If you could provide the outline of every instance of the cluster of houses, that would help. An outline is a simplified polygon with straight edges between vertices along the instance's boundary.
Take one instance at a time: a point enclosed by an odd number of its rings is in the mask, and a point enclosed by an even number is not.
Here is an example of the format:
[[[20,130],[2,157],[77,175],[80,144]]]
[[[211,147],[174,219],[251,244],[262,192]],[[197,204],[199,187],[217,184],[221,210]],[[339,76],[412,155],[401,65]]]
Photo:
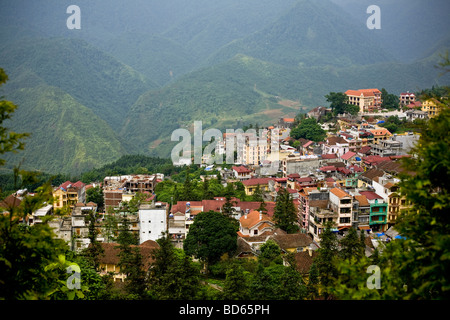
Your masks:
[[[278,129],[278,136],[270,136],[265,149],[249,143],[248,135],[244,140],[242,152],[238,152],[238,162],[229,170],[218,165],[214,165],[221,173],[223,183],[241,182],[247,195],[252,195],[258,187],[263,193],[266,208],[265,212],[259,212],[260,202],[232,199],[232,216],[239,221],[240,228],[237,235],[237,250],[234,257],[257,257],[262,244],[270,239],[276,242],[284,252],[294,252],[299,270],[306,272],[320,243],[320,236],[327,222],[334,222],[332,231],[343,237],[350,227],[367,234],[366,254],[370,255],[379,242],[394,239],[399,236],[395,229],[396,220],[400,211],[409,205],[400,193],[398,175],[406,170],[402,165],[401,158],[406,157],[418,139],[418,135],[411,133],[393,135],[376,121],[369,122],[356,118],[339,117],[338,129],[321,142],[299,139],[300,144],[297,148],[289,145],[290,138],[289,134],[294,122],[293,118],[283,118],[273,126],[262,129],[269,133],[274,128]],[[227,200],[223,197],[199,201],[179,201],[171,204],[157,201],[156,184],[164,180],[164,175],[158,173],[149,175],[129,175],[105,177],[101,184],[104,197],[104,210],[98,212],[96,203],[86,201],[86,190],[96,185],[68,181],[54,188],[53,195],[56,201],[38,210],[25,219],[28,224],[41,223],[44,216],[52,215],[57,209],[70,208],[70,214],[49,221],[57,236],[67,241],[75,252],[89,246],[89,223],[86,217],[92,212],[97,213],[98,240],[106,252],[101,262],[105,270],[116,272],[118,280],[123,279],[117,266],[117,249],[111,242],[118,231],[111,233],[106,230],[106,216],[123,214],[123,204],[130,201],[136,193],[147,194],[147,198],[140,202],[136,213],[128,216],[129,228],[139,240],[139,248],[148,256],[148,249],[158,247],[156,240],[166,233],[176,247],[181,248],[196,215],[201,212],[213,211],[222,212]],[[281,187],[288,191],[297,210],[298,234],[287,234],[275,225],[273,218],[277,195]],[[350,103],[358,104],[363,112],[379,109],[381,93],[375,89],[347,91]],[[0,202],[1,208],[19,204],[28,191],[21,190]],[[401,95],[401,105],[408,108],[417,103],[414,94],[407,93]],[[320,117],[328,112],[328,108],[318,107],[309,112],[308,117]],[[431,108],[427,102],[420,107]],[[271,149],[276,142],[277,150]]]

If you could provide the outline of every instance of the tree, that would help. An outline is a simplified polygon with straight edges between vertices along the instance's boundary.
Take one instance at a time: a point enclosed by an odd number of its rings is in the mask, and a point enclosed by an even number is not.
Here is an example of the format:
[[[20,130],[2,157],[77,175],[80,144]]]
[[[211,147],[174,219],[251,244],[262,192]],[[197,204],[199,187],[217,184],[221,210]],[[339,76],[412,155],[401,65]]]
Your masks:
[[[332,113],[335,115],[346,113],[349,113],[354,115],[358,113],[359,111],[359,107],[347,103],[348,99],[347,95],[345,93],[339,92],[331,92],[327,95],[325,95],[326,100],[331,103],[330,104],[330,108],[332,109]]]
[[[277,243],[273,240],[269,239],[260,247],[260,251],[261,251],[258,257],[258,261],[264,266],[266,267],[270,265],[270,263],[274,262],[280,264],[282,263],[281,254],[281,250]]]
[[[310,140],[317,142],[323,141],[326,137],[326,133],[317,122],[314,118],[306,118],[301,120],[298,126],[292,129],[290,133],[290,136],[295,139],[299,139],[302,138]]]
[[[5,208],[6,212],[0,214],[0,298],[8,300],[17,299],[50,299],[53,292],[61,288],[60,282],[62,275],[58,268],[45,268],[49,265],[58,264],[61,256],[65,256],[69,249],[63,240],[57,239],[51,227],[46,223],[35,224],[31,226],[27,224],[28,214],[38,208],[51,197],[51,184],[49,180],[33,195],[33,201],[26,201],[24,205],[18,206],[14,202]],[[23,174],[22,184],[27,179],[24,172],[15,167],[14,172],[14,180],[18,181],[19,171]],[[15,185],[15,189],[21,188],[23,184]]]
[[[157,240],[159,248],[154,250],[153,255],[154,261],[150,270],[149,279],[149,284],[151,295],[157,299],[186,300],[191,300],[199,297],[200,291],[199,269],[185,253],[180,250],[175,249],[167,235]]]
[[[245,271],[240,264],[238,264],[235,260],[230,265],[226,273],[226,277],[222,294],[222,298],[225,300],[248,300],[250,297],[249,285],[249,281]]]
[[[450,209],[450,138],[448,134],[450,127],[449,89],[447,87],[447,97],[436,99],[437,103],[442,107],[442,111],[437,117],[430,119],[427,126],[422,132],[417,146],[413,148],[411,153],[416,156],[405,160],[405,166],[415,175],[404,175],[400,184],[401,192],[411,204],[410,208],[400,214],[396,230],[406,238],[410,248],[404,262],[414,266],[414,272],[405,279],[409,284],[407,298],[437,299],[448,298],[450,294],[450,280],[446,275],[450,269],[450,217],[448,213]]]
[[[389,94],[385,88],[382,88],[381,91],[381,97],[382,101],[381,106],[383,109],[389,109],[391,110],[398,109],[399,105],[399,98],[398,96],[393,94]]]
[[[136,237],[128,229],[128,225],[124,219],[118,239],[119,247],[119,261],[118,265],[120,269],[121,273],[125,274],[126,278],[125,281],[126,283],[125,287],[130,299],[136,299],[143,298],[146,288],[146,270],[144,270],[144,266],[139,247],[135,245],[136,244]]]
[[[218,261],[223,254],[233,252],[237,246],[237,234],[238,228],[224,215],[218,212],[209,211],[207,212],[201,212],[195,217],[194,222],[189,228],[189,232],[184,242],[183,248],[187,254],[206,262],[208,265]]]
[[[90,241],[88,248],[84,249],[84,254],[87,259],[93,266],[95,270],[98,270],[99,265],[100,261],[100,257],[104,252],[103,248],[97,240],[98,231],[96,227],[96,213],[92,210],[90,210],[88,215],[86,216],[85,220],[88,225],[88,237]]]
[[[318,255],[315,257],[314,262],[316,264],[319,275],[320,288],[322,293],[325,298],[329,298],[332,292],[332,285],[334,280],[338,274],[337,269],[335,265],[335,260],[338,255],[338,241],[335,233],[331,231],[332,225],[330,222],[327,222],[324,227],[320,236],[320,247],[317,251]]]
[[[17,206],[15,200],[4,208],[0,216],[0,299],[10,300],[17,299],[49,299],[54,292],[61,288],[61,270],[53,269],[46,266],[59,263],[61,257],[68,251],[68,247],[63,240],[57,239],[52,229],[46,222],[32,225],[27,224],[29,214],[40,207],[45,203],[51,202],[52,196],[51,179],[37,189],[32,199],[25,198],[23,205]],[[29,135],[16,133],[3,126],[3,122],[11,117],[17,107],[10,101],[0,100],[0,155],[24,149],[24,144],[21,140]],[[29,182],[38,178],[37,174],[19,170],[18,166],[13,169],[14,190],[20,189]],[[0,67],[0,85],[6,82],[8,77]],[[0,159],[0,166],[5,164],[5,159]]]
[[[253,193],[251,197],[251,200],[256,202],[260,202],[260,205],[257,210],[263,213],[267,213],[266,204],[264,200],[264,191],[261,189],[259,184],[258,184]]]
[[[183,186],[183,192],[180,200],[190,201],[195,200],[194,197],[193,188],[191,180],[189,167],[187,167],[185,172],[186,176]]]
[[[0,100],[0,156],[8,152],[16,152],[19,150],[23,150],[25,145],[23,139],[29,136],[29,133],[18,133],[14,132],[3,126],[3,121],[10,119],[17,108],[17,106],[11,102],[4,100]],[[0,86],[4,84],[8,79],[8,77],[2,68],[0,68]],[[0,165],[5,165],[5,160],[0,157]]]
[[[209,188],[209,180],[206,176],[204,179],[203,186],[203,194],[202,199],[209,200],[213,199],[214,197],[213,193],[212,192]]]
[[[446,88],[447,95],[433,98],[443,110],[438,116],[430,119],[424,128],[417,144],[410,153],[414,156],[403,160],[403,167],[409,170],[401,175],[400,188],[401,193],[409,204],[408,208],[400,212],[395,228],[404,237],[389,242],[368,259],[364,258],[352,261],[345,260],[337,265],[340,276],[334,284],[335,294],[338,298],[383,299],[448,299],[450,295],[450,281],[447,275],[450,268],[450,215],[450,197],[449,193],[450,179],[450,139],[448,133],[450,129],[450,112],[448,96],[450,89]],[[369,265],[374,265],[379,268],[379,276],[381,280],[381,288],[377,290],[369,290],[365,284],[368,276],[364,272]]]
[[[278,191],[274,213],[273,218],[277,226],[283,230],[289,233],[293,233],[297,232],[299,228],[297,222],[297,214],[296,209],[289,193],[285,188],[280,187]]]
[[[316,263],[313,263],[309,271],[307,284],[306,289],[307,298],[311,300],[313,300],[317,298],[319,294],[318,295],[319,279],[319,275]]]
[[[295,268],[295,262],[293,263],[291,262],[289,266],[284,268],[284,271],[280,278],[278,289],[277,291],[278,299],[287,300],[300,300],[305,298],[307,293],[305,285],[303,279],[301,275]]]
[[[86,202],[92,202],[96,203],[98,207],[97,206],[99,212],[102,212],[104,205],[104,199],[103,192],[100,186],[96,186],[98,187],[89,188],[86,192]]]
[[[348,259],[352,257],[356,257],[358,258],[363,256],[365,251],[365,245],[363,246],[360,239],[357,234],[356,230],[352,226],[348,232],[346,236],[342,239],[341,239],[339,243],[341,247],[339,253],[342,259]]]

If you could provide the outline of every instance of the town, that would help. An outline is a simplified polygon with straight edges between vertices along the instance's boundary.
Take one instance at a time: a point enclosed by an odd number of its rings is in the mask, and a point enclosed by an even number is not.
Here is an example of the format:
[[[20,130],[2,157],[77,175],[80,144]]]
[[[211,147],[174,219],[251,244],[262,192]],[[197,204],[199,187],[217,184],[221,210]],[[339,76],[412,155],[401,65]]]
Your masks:
[[[116,241],[123,230],[131,231],[147,266],[155,260],[150,251],[159,247],[158,240],[167,237],[175,248],[182,249],[199,214],[217,212],[232,218],[238,227],[234,250],[226,253],[229,259],[258,259],[266,243],[275,243],[280,248],[283,266],[292,264],[303,275],[308,274],[321,244],[322,234],[327,227],[339,239],[344,239],[352,229],[364,240],[364,255],[369,257],[386,243],[403,237],[395,228],[398,214],[410,204],[399,191],[400,176],[404,173],[411,174],[402,164],[402,159],[411,157],[410,152],[419,139],[420,132],[408,131],[393,134],[385,125],[393,117],[403,123],[426,121],[437,116],[441,109],[433,99],[421,101],[411,92],[400,94],[398,107],[394,110],[382,110],[381,90],[376,89],[346,90],[346,106],[356,106],[358,111],[350,113],[335,113],[332,107],[317,107],[295,118],[282,118],[262,130],[267,133],[267,144],[251,144],[252,134],[244,134],[242,141],[231,146],[236,152],[235,163],[230,165],[212,164],[206,156],[197,167],[208,173],[200,176],[199,185],[205,186],[213,180],[227,190],[240,187],[242,197],[233,192],[220,196],[184,198],[174,195],[161,199],[158,188],[172,178],[159,173],[107,176],[101,181],[93,181],[89,184],[79,181],[67,181],[52,188],[53,201],[22,218],[21,222],[27,225],[49,223],[57,238],[65,240],[72,251],[79,253],[89,248],[94,240],[99,243],[104,253],[98,259],[100,275],[113,274],[113,282],[123,282],[127,278],[118,265],[120,253]],[[33,196],[33,192],[22,189],[5,198],[0,205],[6,211]],[[277,215],[277,205],[283,197],[293,204],[296,219],[285,224]],[[319,139],[299,138],[298,127],[309,118],[320,130]],[[216,153],[225,156],[229,141],[224,133],[223,144],[217,145]],[[95,189],[101,203],[91,200]],[[91,235],[95,227],[95,240]]]

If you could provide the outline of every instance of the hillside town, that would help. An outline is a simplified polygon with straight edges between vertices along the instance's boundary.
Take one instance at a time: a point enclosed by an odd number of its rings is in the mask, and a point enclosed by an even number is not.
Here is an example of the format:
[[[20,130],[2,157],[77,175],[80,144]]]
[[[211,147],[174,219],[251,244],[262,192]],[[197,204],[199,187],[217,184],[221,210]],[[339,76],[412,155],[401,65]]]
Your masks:
[[[87,218],[89,214],[94,213],[97,238],[105,253],[100,259],[100,269],[102,274],[113,272],[115,281],[123,281],[125,276],[117,266],[119,259],[117,246],[113,244],[120,230],[121,220],[114,230],[108,220],[112,216],[127,216],[127,228],[139,239],[138,244],[147,265],[152,261],[150,250],[158,247],[157,240],[166,235],[175,247],[180,249],[199,213],[212,211],[224,213],[226,204],[231,204],[230,214],[239,224],[236,249],[233,253],[233,258],[257,258],[261,251],[261,246],[270,240],[276,241],[283,253],[294,253],[297,269],[304,273],[309,271],[316,251],[321,245],[321,235],[327,223],[331,223],[333,232],[341,239],[352,228],[365,235],[365,256],[370,257],[379,245],[403,237],[395,229],[397,216],[409,204],[399,191],[400,174],[409,173],[400,160],[405,157],[411,157],[410,151],[420,137],[416,132],[393,134],[382,126],[381,94],[378,89],[349,90],[345,93],[350,104],[358,106],[360,111],[357,115],[339,114],[335,124],[321,123],[327,137],[321,141],[314,141],[302,138],[295,139],[289,134],[298,123],[297,118],[281,118],[271,126],[263,128],[262,132],[277,132],[277,135],[268,135],[267,149],[251,143],[250,135],[244,135],[243,142],[237,152],[236,162],[230,166],[209,163],[206,157],[199,166],[218,173],[200,177],[204,179],[219,179],[223,186],[232,183],[241,183],[247,196],[260,192],[264,206],[261,211],[261,201],[243,201],[238,198],[215,197],[211,199],[195,199],[160,201],[155,187],[169,178],[160,173],[112,176],[87,184],[80,181],[68,181],[53,187],[53,201],[23,218],[22,222],[29,225],[41,223],[51,216],[55,218],[47,222],[53,229],[57,237],[66,241],[74,252],[80,252],[90,246],[90,222]],[[395,113],[399,118],[409,120],[434,118],[439,112],[439,107],[432,100],[418,101],[413,93],[405,92],[399,96],[400,107]],[[273,218],[278,197],[282,191],[287,191],[295,207],[297,232],[289,233],[279,227]],[[1,207],[19,206],[24,199],[34,195],[26,190],[19,190],[2,201]],[[329,108],[317,107],[306,113],[306,118],[320,119],[333,110]],[[87,193],[90,188],[101,188],[104,203],[100,204],[88,200]],[[225,143],[217,147],[224,155],[227,147]],[[277,161],[273,161],[276,152],[269,148],[277,144],[276,157]]]

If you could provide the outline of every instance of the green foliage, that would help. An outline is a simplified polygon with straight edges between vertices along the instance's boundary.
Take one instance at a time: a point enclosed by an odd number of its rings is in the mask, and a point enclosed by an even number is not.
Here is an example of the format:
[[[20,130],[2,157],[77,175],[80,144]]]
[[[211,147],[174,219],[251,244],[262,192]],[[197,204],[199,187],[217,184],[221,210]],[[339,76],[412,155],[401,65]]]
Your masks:
[[[322,233],[320,235],[320,247],[317,251],[318,255],[314,260],[319,274],[320,290],[321,294],[326,298],[330,296],[332,291],[331,289],[334,279],[338,276],[338,272],[335,264],[335,260],[338,256],[338,241],[335,233],[331,232],[332,225],[328,221],[323,230],[322,228]]]
[[[96,187],[89,188],[86,192],[86,202],[92,202],[96,203],[98,207],[97,210],[101,213],[104,206],[104,198],[103,194],[102,189],[100,186],[96,186]]]
[[[393,110],[398,109],[399,105],[399,96],[396,96],[398,95],[388,93],[386,89],[382,87],[381,92],[381,97],[382,101],[381,106],[383,109]]]
[[[306,118],[302,120],[301,119],[299,125],[291,130],[290,135],[292,138],[297,139],[303,138],[317,142],[323,141],[326,137],[326,133],[317,122],[314,118]]]
[[[193,263],[190,257],[183,252],[174,248],[168,237],[164,237],[157,240],[160,247],[153,252],[155,260],[150,270],[149,279],[149,288],[151,296],[158,299],[183,300],[190,300],[202,298],[202,293],[200,285],[200,275],[198,265]]]
[[[189,228],[189,232],[183,244],[183,248],[187,255],[193,256],[202,260],[209,264],[213,263],[219,260],[222,255],[226,253],[233,252],[236,248],[237,244],[236,243],[238,227],[227,217],[221,213],[212,211],[208,212],[201,212],[195,217],[194,222]]]
[[[222,294],[222,299],[227,300],[247,300],[251,297],[251,293],[249,289],[249,284],[248,273],[244,271],[241,265],[237,263],[231,263],[227,271]]]
[[[330,108],[332,109],[332,113],[335,115],[346,113],[349,113],[354,115],[358,114],[359,110],[359,107],[347,103],[348,99],[347,95],[345,93],[339,92],[330,92],[329,94],[325,95],[325,97],[330,104]]]
[[[358,236],[356,231],[353,227],[348,230],[347,235],[339,241],[341,247],[339,253],[343,259],[349,259],[352,257],[361,257],[365,255],[365,245]],[[364,231],[360,232],[363,233]]]
[[[138,170],[142,170],[144,168],[150,173],[162,173],[166,175],[172,175],[181,172],[182,168],[173,166],[171,160],[157,157],[152,157],[141,155],[124,155],[113,162],[106,164],[102,166],[83,173],[80,178],[80,180],[86,183],[97,181],[103,181],[104,177],[108,176],[119,175],[137,174]]]
[[[18,133],[11,130],[3,126],[5,121],[8,119],[11,119],[12,113],[14,113],[17,108],[12,102],[1,99],[0,102],[0,156],[8,152],[15,152],[18,150],[24,150],[24,142],[21,140],[30,135],[27,133]],[[8,77],[2,68],[0,68],[0,86],[4,84],[8,79]],[[5,165],[5,160],[0,158],[0,165]]]
[[[283,188],[279,188],[275,206],[273,218],[277,226],[283,230],[289,233],[293,233],[297,232],[299,228],[297,223],[297,212],[292,200],[291,196],[287,190]]]
[[[276,264],[282,264],[281,254],[281,250],[280,248],[276,242],[272,240],[268,240],[261,246],[260,251],[261,251],[258,257],[258,261],[265,267],[269,266],[272,262]]]

